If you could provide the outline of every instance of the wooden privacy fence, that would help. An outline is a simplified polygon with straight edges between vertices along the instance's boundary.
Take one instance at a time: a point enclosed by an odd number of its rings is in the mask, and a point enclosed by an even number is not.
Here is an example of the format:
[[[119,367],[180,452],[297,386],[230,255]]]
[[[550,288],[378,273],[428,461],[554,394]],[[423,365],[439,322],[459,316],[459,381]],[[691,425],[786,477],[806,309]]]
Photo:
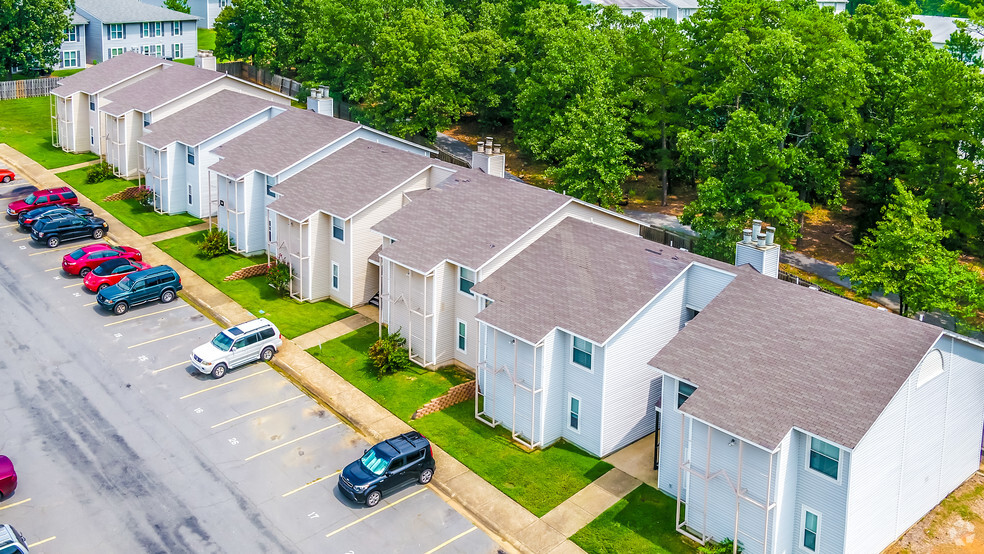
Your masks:
[[[225,63],[217,63],[216,70],[240,78],[292,97],[296,99],[301,93],[301,83],[292,79],[287,78],[266,69],[260,68],[244,62],[229,62]]]
[[[50,94],[53,89],[57,87],[60,78],[54,77],[11,81],[0,81],[0,100],[26,98],[46,96]]]
[[[641,236],[646,239],[676,248],[681,248],[692,252],[696,241],[696,237],[689,235],[677,233],[651,224],[650,226],[641,228]]]

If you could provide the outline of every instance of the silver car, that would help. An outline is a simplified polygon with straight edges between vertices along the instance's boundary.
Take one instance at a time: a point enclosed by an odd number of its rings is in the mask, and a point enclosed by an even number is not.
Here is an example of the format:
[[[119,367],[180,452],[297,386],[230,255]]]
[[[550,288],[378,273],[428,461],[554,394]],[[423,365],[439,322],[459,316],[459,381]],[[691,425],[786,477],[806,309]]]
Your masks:
[[[282,345],[282,338],[276,326],[264,317],[243,323],[220,332],[209,342],[194,349],[191,356],[192,363],[200,372],[211,375],[217,379],[223,377],[228,370],[257,360],[270,361],[276,352]]]

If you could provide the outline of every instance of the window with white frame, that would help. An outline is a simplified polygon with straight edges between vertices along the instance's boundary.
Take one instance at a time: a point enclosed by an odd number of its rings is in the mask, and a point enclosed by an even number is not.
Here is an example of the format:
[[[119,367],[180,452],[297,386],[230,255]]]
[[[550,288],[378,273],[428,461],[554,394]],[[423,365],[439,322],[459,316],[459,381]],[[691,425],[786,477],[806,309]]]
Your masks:
[[[109,40],[115,40],[124,39],[126,38],[125,31],[125,26],[122,24],[109,24]]]
[[[193,204],[193,189],[191,184],[189,184],[188,187],[188,204],[191,205]]]
[[[331,265],[332,269],[332,289],[337,290],[339,289],[339,265],[333,261]]]
[[[67,27],[66,32],[65,41],[70,42],[75,42],[78,40],[77,35],[77,25],[71,25]]]
[[[471,290],[475,283],[476,279],[476,275],[474,271],[461,266],[459,269],[459,291],[470,296],[474,295]]]
[[[151,113],[147,112],[143,114],[143,127],[146,127],[150,125],[151,121]]]
[[[575,431],[579,431],[580,403],[581,402],[579,397],[569,394],[569,413],[568,428]]]
[[[181,21],[173,21],[172,24],[172,36],[180,36],[183,34],[182,23]]]
[[[109,58],[111,59],[118,56],[122,55],[125,51],[125,48],[119,47],[115,47],[117,48],[110,48],[109,51]]]
[[[691,396],[696,389],[696,387],[687,383],[681,382],[683,381],[678,381],[678,397],[677,408],[681,407],[684,402]]]
[[[836,446],[814,437],[810,437],[809,454],[808,464],[810,468],[833,479],[838,479],[840,449]]]
[[[276,177],[267,175],[265,176],[266,192],[267,196],[272,197],[276,197],[276,194],[271,189],[276,185]]]
[[[145,38],[152,37],[156,37],[163,36],[163,28],[161,22],[143,22],[141,25],[141,37]]]
[[[332,216],[332,234],[334,238],[344,243],[344,220],[336,217]]]
[[[178,43],[174,43],[172,46],[172,57],[176,59],[182,58],[182,44]]]
[[[189,147],[187,151],[187,163],[190,165],[194,166],[196,162],[195,157],[195,153],[193,149]]]
[[[93,128],[90,127],[89,131],[91,132],[89,134],[90,138],[90,145],[94,145],[94,132]]]
[[[78,67],[78,51],[63,51],[63,57],[62,64],[63,68],[71,68]]]
[[[467,327],[466,322],[459,319],[457,322],[457,350],[462,352],[466,352],[467,338]]]
[[[576,336],[573,336],[572,347],[572,362],[590,370],[592,366],[593,345],[589,342]]]
[[[820,526],[820,514],[812,511],[804,506],[802,520],[803,524],[802,537],[801,543],[803,547],[811,551],[817,551]]]

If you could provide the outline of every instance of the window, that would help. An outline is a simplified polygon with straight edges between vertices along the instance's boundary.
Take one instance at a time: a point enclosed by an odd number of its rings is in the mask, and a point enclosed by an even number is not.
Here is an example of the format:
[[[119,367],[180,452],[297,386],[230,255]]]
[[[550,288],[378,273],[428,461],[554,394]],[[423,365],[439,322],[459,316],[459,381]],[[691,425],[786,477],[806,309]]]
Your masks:
[[[91,111],[95,111],[96,109],[96,105],[95,100],[94,100],[90,98],[89,105],[90,112]]]
[[[332,288],[337,291],[339,287],[339,267],[337,263],[332,262]]]
[[[143,114],[143,127],[146,127],[150,125],[151,121],[151,115],[149,112]]]
[[[63,51],[63,57],[62,64],[64,68],[71,68],[78,67],[78,51]]]
[[[182,22],[178,21],[174,21],[173,23],[172,21],[172,35],[175,36],[181,36],[182,34]]]
[[[467,326],[465,322],[459,319],[457,322],[457,350],[462,352],[466,352],[466,336]]]
[[[568,424],[569,428],[575,431],[579,431],[579,423],[580,401],[578,397],[569,394],[569,422]]]
[[[126,39],[125,28],[123,24],[109,24],[109,39],[111,40]]]
[[[804,548],[812,551],[816,551],[818,542],[820,522],[820,515],[815,513],[804,507],[803,512],[803,531],[802,544]]]
[[[77,42],[77,26],[71,24],[66,30],[65,41],[70,42]]]
[[[154,37],[163,36],[162,23],[160,22],[144,22],[141,26],[141,37],[147,38],[148,37]]]
[[[810,437],[809,468],[828,476],[833,479],[838,479],[839,456],[839,448],[833,445],[814,437]]]
[[[243,337],[237,340],[236,340],[234,344],[233,345],[234,348],[240,348],[245,347],[247,343],[248,337]]]
[[[332,233],[334,238],[340,241],[344,242],[344,222],[342,219],[332,216]]]
[[[172,57],[176,59],[182,58],[182,46],[179,42],[172,45]]]
[[[116,47],[118,48],[110,48],[109,53],[109,58],[111,59],[114,57],[121,55],[125,52],[125,49],[120,47]]]
[[[696,387],[678,380],[678,400],[677,407],[679,408],[693,393],[696,389]]]
[[[272,219],[267,219],[268,242],[273,242],[273,223]]]
[[[266,176],[265,178],[266,186],[266,190],[267,196],[276,197],[275,193],[272,191],[272,187],[276,185],[276,177],[272,176]]]
[[[266,327],[260,331],[260,338],[265,340],[266,339],[272,338],[275,334],[272,328],[270,327]]]
[[[577,364],[589,369],[591,369],[593,346],[590,342],[573,335],[572,361]]]
[[[476,280],[476,276],[475,272],[464,267],[460,267],[459,272],[459,291],[473,297],[471,290],[474,285]]]
[[[90,126],[90,134],[89,132],[90,140],[90,145],[94,145],[94,133],[92,128]]]
[[[190,165],[194,166],[195,164],[195,154],[193,149],[192,148],[188,148],[187,153],[187,163]]]

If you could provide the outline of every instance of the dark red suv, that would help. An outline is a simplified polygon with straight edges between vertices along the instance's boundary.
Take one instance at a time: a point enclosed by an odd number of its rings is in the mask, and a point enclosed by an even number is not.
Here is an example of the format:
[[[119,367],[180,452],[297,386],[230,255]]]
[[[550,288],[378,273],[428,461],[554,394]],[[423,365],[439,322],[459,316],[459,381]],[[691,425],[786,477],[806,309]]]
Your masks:
[[[39,190],[32,193],[24,199],[12,202],[8,205],[7,212],[7,216],[15,216],[24,211],[46,206],[61,205],[78,205],[79,201],[75,193],[68,187],[59,187],[59,188]]]

